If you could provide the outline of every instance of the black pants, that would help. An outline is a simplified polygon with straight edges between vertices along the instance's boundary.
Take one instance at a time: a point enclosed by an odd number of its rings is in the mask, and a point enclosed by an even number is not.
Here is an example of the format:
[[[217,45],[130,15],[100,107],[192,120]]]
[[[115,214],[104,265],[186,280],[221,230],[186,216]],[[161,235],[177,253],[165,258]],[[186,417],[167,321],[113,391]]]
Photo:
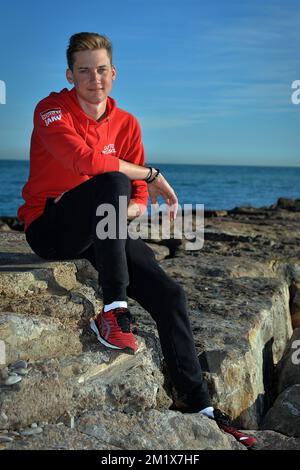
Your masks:
[[[99,282],[102,288],[104,304],[108,304],[117,300],[127,300],[127,295],[136,301],[151,314],[157,325],[162,350],[170,376],[180,401],[184,406],[183,411],[194,412],[211,405],[206,384],[202,377],[202,372],[196,352],[187,311],[185,294],[181,286],[171,279],[157,263],[153,252],[141,238],[134,240],[129,237],[125,239],[99,239],[96,233],[96,225],[103,217],[96,215],[96,209],[100,204],[107,203],[114,205],[118,221],[119,209],[119,196],[126,196],[127,205],[131,195],[131,183],[127,176],[119,172],[108,172],[94,177],[65,193],[56,204],[53,198],[48,198],[43,214],[32,222],[26,230],[26,239],[33,251],[44,259],[68,259],[85,258],[89,260],[99,273]]]

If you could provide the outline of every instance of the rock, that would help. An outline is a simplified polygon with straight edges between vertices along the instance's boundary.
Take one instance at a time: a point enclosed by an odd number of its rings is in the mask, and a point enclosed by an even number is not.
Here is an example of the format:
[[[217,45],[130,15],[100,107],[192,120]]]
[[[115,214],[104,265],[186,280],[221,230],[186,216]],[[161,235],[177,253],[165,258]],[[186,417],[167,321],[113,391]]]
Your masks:
[[[300,328],[296,328],[294,332],[287,345],[283,355],[276,367],[277,387],[277,394],[281,394],[285,390],[293,385],[300,384],[300,366],[299,368],[300,360]]]
[[[6,313],[1,313],[0,318],[0,337],[5,342],[7,363],[14,363],[9,370],[14,371],[21,370],[21,375],[26,375],[26,370],[16,369],[16,364],[28,364],[24,359],[37,360],[44,358],[70,354],[75,354],[82,351],[83,347],[81,340],[81,334],[79,330],[69,328],[65,326],[57,319],[32,315],[28,316],[20,314]],[[15,362],[19,357],[23,359]]]
[[[273,431],[251,431],[251,435],[253,435],[257,440],[254,450],[299,450],[300,446],[300,438],[295,438],[284,436],[283,434]]]
[[[152,409],[142,413],[130,414],[104,412],[87,413],[79,418],[77,422],[77,428],[81,433],[86,434],[100,440],[107,445],[128,450],[215,450],[221,449],[242,450],[246,449],[235,440],[232,436],[221,431],[215,422],[199,414],[182,414],[178,412],[170,411],[161,412]],[[117,428],[115,425],[116,421],[118,424]]]
[[[292,324],[293,328],[299,328],[300,326],[300,288],[297,288],[291,301],[291,308]]]
[[[75,419],[73,415],[68,411],[66,411],[63,415],[58,418],[57,423],[61,423],[70,428],[73,429],[75,425]]]
[[[228,278],[228,273],[231,267],[223,268],[223,259],[216,260],[214,265],[199,258],[200,254],[189,258],[188,262],[179,266],[177,259],[164,260],[162,264],[165,270],[173,277],[186,286],[190,315],[195,341],[201,364],[208,382],[214,405],[229,414],[241,427],[249,429],[258,429],[261,419],[271,403],[274,366],[281,358],[287,341],[292,333],[289,309],[289,289],[283,281],[272,278],[252,278],[244,276]],[[218,275],[212,279],[209,275],[212,269],[218,270]],[[210,290],[203,290],[208,283]],[[196,277],[199,284],[192,282]]]
[[[0,372],[0,377],[2,380],[6,380],[9,376],[9,371],[8,367],[4,367]]]
[[[46,426],[42,434],[5,443],[5,448],[14,449],[72,449],[124,449],[124,442],[131,448],[161,448],[165,441],[168,448],[214,448],[216,441],[219,448],[231,448],[232,438],[194,421],[193,415],[188,416],[168,411],[171,401],[164,388],[170,386],[167,370],[162,368],[162,355],[155,322],[143,308],[130,299],[130,308],[138,325],[138,341],[146,345],[136,357],[104,350],[87,332],[89,320],[103,306],[97,280],[98,273],[87,260],[46,261],[35,255],[27,245],[24,234],[12,230],[0,233],[0,320],[0,340],[7,342],[8,358],[0,367],[2,379],[7,365],[16,360],[29,360],[28,374],[23,376],[22,384],[1,388],[0,407],[7,419],[0,415],[0,428],[8,430],[31,426],[31,422],[55,422],[68,413],[65,424]],[[166,238],[163,230],[158,239],[147,239],[163,269],[184,288],[197,351],[215,405],[232,416],[240,428],[258,428],[265,413],[273,413],[275,372],[280,370],[279,363],[292,332],[291,316],[297,303],[297,298],[292,288],[299,289],[300,244],[300,211],[283,209],[281,202],[278,208],[247,208],[229,212],[205,211],[205,229],[207,236],[200,250],[188,249],[187,239]],[[263,431],[262,439],[264,447],[295,448],[297,437],[282,439],[273,431]],[[300,384],[291,381],[293,371],[286,372],[283,367],[284,393]],[[284,409],[297,410],[296,389],[285,401]],[[197,225],[194,218],[188,227],[191,234]],[[10,372],[18,373],[22,368],[10,368]],[[77,425],[82,425],[83,432],[77,432]],[[282,419],[274,416],[275,425]],[[118,423],[117,432],[111,422]],[[234,441],[233,446],[242,447]]]
[[[0,219],[0,230],[12,230],[23,231],[24,229],[24,223],[20,221],[17,217],[3,216]],[[7,228],[3,228],[4,225]]]
[[[101,441],[81,433],[73,429],[68,428],[63,425],[52,425],[45,426],[43,433],[37,435],[33,435],[28,438],[19,439],[9,443],[5,446],[7,450],[83,450],[87,449],[95,451],[96,450],[121,450],[112,446],[108,446]]]
[[[91,343],[90,348],[94,352],[87,352],[77,355],[36,362],[30,372],[29,376],[24,377],[21,391],[15,391],[13,395],[8,391],[3,391],[0,397],[0,405],[3,412],[7,415],[9,429],[14,429],[26,426],[35,421],[56,420],[67,411],[75,416],[87,409],[99,409],[105,406],[128,412],[144,410],[159,406],[158,397],[158,390],[163,388],[164,378],[153,361],[151,353],[146,349],[143,341],[139,340],[140,352],[134,356],[112,352]]]
[[[283,198],[279,198],[275,207],[276,209],[278,208],[287,210],[292,211],[300,211],[300,199],[295,200],[291,199]]]
[[[11,442],[13,441],[13,437],[2,435],[0,435],[0,443],[4,443]]]
[[[3,412],[1,412],[0,415],[0,430],[5,429],[7,429],[8,419],[7,415]]]
[[[43,429],[40,427],[36,427],[32,428],[33,427],[24,430],[19,433],[23,436],[31,436],[39,434],[43,432]]]
[[[15,384],[21,381],[22,379],[23,378],[17,375],[12,376],[14,375],[10,376],[4,381],[4,383],[6,386],[10,386]]]
[[[17,374],[21,376],[24,376],[28,374],[29,373],[28,369],[15,369]]]
[[[300,437],[300,384],[295,384],[283,391],[277,398],[272,408],[268,412],[265,417],[262,427],[263,430],[273,430],[285,435],[285,436]]]
[[[15,362],[9,366],[11,370],[12,369],[27,369],[28,365],[27,361],[21,360],[19,360]]]
[[[170,254],[170,250],[165,246],[152,243],[147,243],[148,246],[154,251],[155,257],[157,261],[161,261],[161,260],[166,258]]]

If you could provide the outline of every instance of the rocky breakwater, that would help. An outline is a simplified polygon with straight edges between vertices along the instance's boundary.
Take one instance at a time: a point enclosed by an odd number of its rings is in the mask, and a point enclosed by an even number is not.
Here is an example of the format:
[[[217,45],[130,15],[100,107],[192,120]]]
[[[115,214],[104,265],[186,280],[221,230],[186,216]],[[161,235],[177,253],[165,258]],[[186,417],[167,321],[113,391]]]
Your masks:
[[[0,336],[2,351],[0,390],[0,447],[9,449],[244,449],[232,437],[221,432],[214,422],[197,414],[185,414],[169,409],[174,398],[164,365],[154,322],[148,313],[131,299],[130,304],[137,330],[139,352],[134,356],[109,351],[98,344],[88,330],[89,320],[103,305],[97,285],[97,273],[87,260],[45,261],[32,253],[15,218],[2,218],[0,238]],[[299,294],[300,290],[300,202],[281,199],[271,207],[257,209],[249,207],[237,208],[230,211],[209,211],[205,213],[205,240],[202,249],[187,249],[187,239],[167,239],[163,229],[159,239],[151,238],[151,231],[147,233],[147,239],[162,267],[183,286],[187,295],[188,307],[198,353],[214,404],[230,414],[237,426],[249,430],[260,438],[257,448],[299,448],[299,376],[282,365],[290,363],[293,331],[295,335],[300,324]],[[287,409],[296,417],[293,422],[296,432],[281,426],[282,409]]]

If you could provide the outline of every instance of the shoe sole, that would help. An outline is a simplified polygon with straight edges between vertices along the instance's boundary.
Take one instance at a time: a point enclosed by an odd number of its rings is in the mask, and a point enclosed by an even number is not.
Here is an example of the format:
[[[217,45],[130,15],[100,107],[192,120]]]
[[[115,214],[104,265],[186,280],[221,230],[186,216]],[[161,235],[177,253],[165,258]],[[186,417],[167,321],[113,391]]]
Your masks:
[[[131,348],[129,347],[121,348],[117,346],[113,345],[105,340],[100,334],[100,333],[95,321],[93,319],[90,323],[90,328],[95,334],[99,342],[105,346],[110,349],[117,350],[133,355],[135,354],[135,351]],[[136,353],[138,351],[137,349]]]

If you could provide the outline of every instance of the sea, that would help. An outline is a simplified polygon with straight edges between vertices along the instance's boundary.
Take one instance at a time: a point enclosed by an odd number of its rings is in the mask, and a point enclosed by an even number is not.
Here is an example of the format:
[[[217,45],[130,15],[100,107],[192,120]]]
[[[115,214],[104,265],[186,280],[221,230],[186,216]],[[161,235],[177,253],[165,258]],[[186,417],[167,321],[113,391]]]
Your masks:
[[[267,207],[275,203],[281,197],[295,199],[300,199],[300,167],[275,167],[253,166],[197,165],[151,163],[151,166],[159,168],[177,194],[179,205],[190,204],[194,207],[198,204],[204,204],[205,210],[227,210],[240,206]],[[29,160],[0,160],[0,216],[16,216],[18,207],[23,203],[21,192],[29,174]]]

